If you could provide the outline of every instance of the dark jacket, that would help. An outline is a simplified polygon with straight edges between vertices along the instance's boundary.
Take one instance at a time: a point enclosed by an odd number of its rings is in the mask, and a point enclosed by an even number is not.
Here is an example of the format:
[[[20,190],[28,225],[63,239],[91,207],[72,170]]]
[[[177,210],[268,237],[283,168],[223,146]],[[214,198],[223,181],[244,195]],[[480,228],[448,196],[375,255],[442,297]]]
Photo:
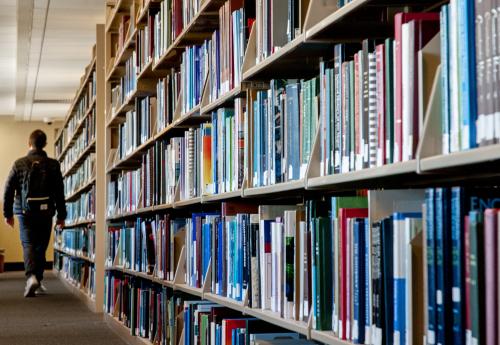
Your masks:
[[[27,181],[29,172],[33,161],[42,159],[46,159],[52,188],[51,189],[52,193],[51,198],[54,203],[58,220],[64,220],[67,214],[66,211],[64,191],[64,185],[59,162],[48,157],[45,151],[41,150],[30,150],[26,156],[17,160],[14,164],[8,176],[5,187],[4,194],[4,207],[3,212],[5,218],[10,218],[15,214],[22,214],[21,192],[23,184]]]

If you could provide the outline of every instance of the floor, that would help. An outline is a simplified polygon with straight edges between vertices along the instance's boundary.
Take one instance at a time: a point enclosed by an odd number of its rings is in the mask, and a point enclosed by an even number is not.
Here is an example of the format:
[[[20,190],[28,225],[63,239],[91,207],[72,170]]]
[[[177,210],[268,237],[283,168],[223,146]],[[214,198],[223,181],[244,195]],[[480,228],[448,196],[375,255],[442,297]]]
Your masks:
[[[19,272],[0,273],[0,345],[122,345],[126,344],[109,328],[99,315],[91,312],[80,299],[69,292],[66,288],[52,272],[47,273],[44,283],[48,290],[47,295],[24,299],[23,294],[25,282],[24,274]]]

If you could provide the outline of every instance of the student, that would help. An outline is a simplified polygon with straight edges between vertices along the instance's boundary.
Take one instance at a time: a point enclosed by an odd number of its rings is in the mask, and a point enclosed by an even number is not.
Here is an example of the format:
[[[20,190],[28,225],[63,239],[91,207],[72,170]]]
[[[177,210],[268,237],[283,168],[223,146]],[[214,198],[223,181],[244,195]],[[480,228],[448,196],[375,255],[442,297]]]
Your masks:
[[[43,150],[46,145],[47,138],[45,132],[36,129],[29,137],[29,152],[26,156],[17,160],[14,164],[7,178],[4,194],[4,212],[5,221],[10,227],[14,226],[13,214],[17,215],[20,226],[20,236],[23,248],[24,264],[27,280],[24,297],[33,297],[36,292],[45,292],[45,287],[41,286],[45,264],[45,255],[51,235],[53,217],[57,210],[57,226],[63,227],[66,216],[66,211],[63,181],[59,163],[55,159],[48,158],[47,153]]]

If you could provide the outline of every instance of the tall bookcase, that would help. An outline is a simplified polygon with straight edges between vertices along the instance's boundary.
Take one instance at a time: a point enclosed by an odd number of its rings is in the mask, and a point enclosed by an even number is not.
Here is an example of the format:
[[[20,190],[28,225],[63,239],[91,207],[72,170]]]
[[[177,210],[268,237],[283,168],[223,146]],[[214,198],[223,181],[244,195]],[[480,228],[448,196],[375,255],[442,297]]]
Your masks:
[[[56,157],[61,164],[65,186],[66,201],[68,212],[68,217],[65,227],[56,231],[54,247],[54,260],[56,271],[63,282],[87,303],[90,309],[98,313],[103,302],[103,281],[98,278],[104,276],[104,246],[105,240],[104,195],[105,183],[104,162],[104,24],[96,25],[96,43],[92,50],[92,60],[86,68],[78,89],[65,119],[64,124],[56,139]]]
[[[325,172],[324,135],[320,124],[311,127],[307,143],[298,149],[303,160],[281,182],[277,183],[270,178],[271,168],[260,176],[258,170],[261,163],[255,156],[256,141],[264,139],[258,134],[263,123],[256,122],[259,112],[255,106],[265,90],[272,89],[279,79],[301,79],[300,86],[306,88],[305,82],[319,75],[323,62],[331,62],[335,57],[335,44],[343,42],[358,43],[367,38],[381,41],[393,36],[394,14],[403,11],[436,12],[443,1],[432,1],[319,0],[298,1],[300,8],[295,30],[281,46],[269,50],[268,32],[258,26],[262,18],[257,18],[254,25],[249,24],[243,34],[246,48],[238,60],[224,62],[231,66],[240,64],[239,76],[215,75],[208,58],[210,47],[207,42],[223,24],[226,4],[231,15],[233,1],[205,0],[183,17],[188,19],[182,26],[173,28],[168,37],[159,39],[151,28],[155,23],[155,15],[162,12],[168,1],[117,0],[107,8],[105,35],[105,146],[103,157],[106,195],[101,197],[106,209],[107,248],[113,247],[110,241],[117,240],[117,253],[106,253],[106,278],[102,275],[97,279],[102,281],[115,273],[167,288],[170,293],[183,293],[194,298],[207,300],[303,335],[309,339],[330,344],[349,344],[331,330],[317,330],[312,316],[298,320],[282,317],[279,313],[250,306],[250,297],[246,293],[239,301],[214,293],[211,262],[197,288],[187,278],[189,242],[183,245],[170,279],[158,276],[156,266],[150,273],[145,269],[132,269],[133,262],[121,262],[121,256],[130,259],[124,251],[128,244],[109,235],[123,227],[134,228],[133,223],[139,219],[168,214],[171,218],[188,217],[199,212],[220,211],[224,202],[236,202],[247,205],[304,204],[307,199],[355,193],[358,189],[368,189],[368,225],[397,212],[413,212],[425,202],[424,187],[463,182],[470,172],[480,183],[487,183],[498,174],[493,168],[500,158],[499,143],[451,153],[442,153],[441,69],[432,46],[422,47],[426,75],[422,77],[420,86],[425,94],[419,109],[423,115],[418,142],[406,159],[354,168],[350,167],[334,172]],[[242,133],[243,146],[236,140],[232,156],[217,157],[225,170],[221,181],[205,180],[204,144],[196,139],[210,121],[213,127],[219,111],[223,120],[231,118],[230,130],[219,135],[233,138]],[[180,175],[155,187],[160,172],[154,169],[155,150],[165,150],[162,142],[193,148],[173,150],[173,155],[199,155],[191,162],[199,172],[183,161],[179,162]],[[195,67],[204,72],[192,77],[189,68],[205,56],[207,61],[206,65]],[[125,333],[117,315],[105,313],[106,320]],[[311,105],[313,116],[321,115],[319,92]],[[164,166],[168,169],[175,163],[161,157]],[[255,6],[255,1],[240,2],[240,7]],[[231,86],[217,86],[219,76]],[[165,195],[152,195],[155,188],[161,190]],[[235,112],[228,115],[223,112],[229,108]],[[106,292],[113,289],[107,280]],[[288,141],[302,140],[291,136]],[[182,138],[177,144],[171,138]],[[115,303],[110,296],[107,303]]]

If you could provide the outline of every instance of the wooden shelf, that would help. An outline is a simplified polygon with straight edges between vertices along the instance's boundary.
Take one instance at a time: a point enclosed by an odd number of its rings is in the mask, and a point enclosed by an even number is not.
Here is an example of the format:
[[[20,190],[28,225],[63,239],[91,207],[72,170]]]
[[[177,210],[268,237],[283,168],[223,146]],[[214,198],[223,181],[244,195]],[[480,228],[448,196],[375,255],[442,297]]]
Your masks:
[[[332,331],[319,331],[312,329],[311,332],[311,339],[325,344],[334,345],[352,345],[353,343],[347,341],[341,340],[337,337],[335,335]]]
[[[96,103],[96,98],[94,97],[86,111],[85,115],[82,118],[71,136],[61,152],[57,158],[58,161],[61,161],[65,154],[68,150],[74,143],[78,137],[82,132],[85,122],[85,121],[89,116],[94,108]]]
[[[135,105],[135,100],[139,97],[143,97],[154,94],[154,91],[151,91],[139,88],[139,79],[138,82],[138,88],[131,93],[120,106],[111,117],[106,125],[106,127],[116,126],[124,121],[124,117],[127,111],[134,109]]]
[[[123,273],[126,274],[141,278],[170,288],[173,288],[174,285],[172,281],[164,280],[149,274],[143,272],[139,272],[121,267],[115,266],[106,267],[106,270],[111,271],[118,271]]]
[[[68,256],[70,256],[76,258],[81,259],[88,262],[93,264],[94,263],[94,259],[87,256],[81,255],[76,254],[58,247],[54,245],[53,249]]]
[[[174,290],[178,290],[189,294],[195,296],[202,298],[203,296],[203,292],[202,288],[195,288],[190,286],[186,284],[174,284],[173,286]]]
[[[299,180],[286,182],[282,183],[278,183],[273,185],[258,187],[246,188],[243,192],[245,197],[256,197],[261,196],[259,197],[268,196],[274,194],[292,191],[303,189],[305,188],[305,179],[301,179]]]
[[[305,42],[305,35],[301,34],[293,40],[262,61],[256,64],[253,62],[252,66],[243,72],[243,81],[268,80],[278,78],[305,78],[315,76],[319,70],[319,62],[322,57],[332,55],[333,47],[331,44],[322,42]]]
[[[87,220],[82,220],[72,223],[65,224],[64,229],[79,227],[86,226],[90,225],[95,223],[95,219],[85,219]]]
[[[442,1],[436,0],[424,0],[420,1],[406,0],[391,0],[387,1],[369,0],[354,0],[335,10],[330,10],[330,14],[316,23],[314,23],[306,30],[306,41],[319,40],[338,41],[359,41],[368,37],[373,38],[384,38],[393,36],[393,22],[381,22],[382,18],[387,18],[388,9],[391,14],[391,8],[401,8],[402,6],[409,5],[413,8],[420,11],[425,10],[430,5],[442,3]]]
[[[206,0],[201,4],[201,8],[191,21],[191,22],[186,25],[183,30],[170,46],[155,63],[152,70],[165,69],[173,67],[179,60],[182,52],[186,46],[202,43],[205,39],[210,39],[214,30],[218,28],[218,21],[219,17],[218,10],[225,0]]]
[[[229,298],[215,294],[211,293],[204,293],[203,295],[203,299],[213,302],[226,307],[240,312],[244,314],[246,312],[246,308],[243,303],[244,302],[239,302]]]
[[[91,153],[95,151],[96,141],[96,139],[93,139],[81,153],[69,168],[62,174],[63,178],[65,178],[75,172],[80,166],[84,161],[87,156]]]
[[[115,163],[112,167],[107,170],[107,174],[110,174],[116,171],[133,168],[139,166],[142,162],[142,156],[145,150],[146,150],[155,142],[155,138],[152,137],[143,143],[123,158]]]
[[[376,179],[398,175],[402,175],[414,173],[415,175],[417,168],[417,163],[416,159],[411,161],[394,163],[377,167],[364,169],[362,170],[311,178],[307,179],[307,189],[312,190],[328,188],[332,188],[340,184],[355,183],[361,181],[375,180]]]
[[[290,330],[290,331],[299,333],[306,336],[309,336],[309,331],[308,324],[305,322],[286,319],[280,317],[278,313],[271,312],[270,310],[266,310],[250,308],[246,307],[245,310],[245,314],[253,316],[259,319],[281,327]]]
[[[141,215],[153,212],[155,209],[154,205],[150,207],[144,208],[140,208],[135,211],[131,212],[127,212],[113,215],[114,216],[109,216],[105,219],[109,222],[131,217],[135,217]]]
[[[175,201],[173,207],[176,208],[181,208],[201,203],[201,197],[195,197],[195,198],[184,200]]]
[[[500,160],[500,143],[488,146],[480,147],[465,151],[456,152],[444,155],[439,155],[420,159],[420,167],[421,171],[429,171],[461,167],[471,165],[486,163]]]
[[[95,176],[81,186],[68,196],[65,198],[66,202],[69,202],[74,200],[78,198],[81,193],[85,192],[90,189],[94,185],[96,181],[96,177]]]
[[[240,189],[235,191],[217,194],[210,195],[206,195],[202,196],[202,198],[201,202],[204,203],[208,203],[221,201],[234,198],[243,197],[243,191],[244,190]]]
[[[247,91],[240,86],[238,86],[226,93],[218,97],[217,99],[206,105],[201,107],[200,113],[203,115],[210,114],[217,109],[223,107],[224,105],[232,103],[234,99],[239,97]],[[207,91],[210,92],[210,90]]]

